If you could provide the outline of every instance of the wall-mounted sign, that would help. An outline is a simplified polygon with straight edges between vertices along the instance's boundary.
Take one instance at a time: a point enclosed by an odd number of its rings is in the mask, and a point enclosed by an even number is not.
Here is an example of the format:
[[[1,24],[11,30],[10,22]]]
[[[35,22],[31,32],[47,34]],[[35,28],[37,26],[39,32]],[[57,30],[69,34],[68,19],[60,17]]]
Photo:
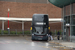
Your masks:
[[[68,24],[67,22],[66,26],[70,26],[69,22]]]

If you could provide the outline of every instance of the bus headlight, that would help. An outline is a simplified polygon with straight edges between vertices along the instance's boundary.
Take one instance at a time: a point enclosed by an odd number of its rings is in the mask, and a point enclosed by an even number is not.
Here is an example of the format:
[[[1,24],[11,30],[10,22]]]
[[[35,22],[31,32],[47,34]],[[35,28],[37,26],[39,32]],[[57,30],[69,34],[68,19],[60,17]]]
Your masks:
[[[29,29],[32,30],[32,27]]]
[[[50,27],[47,28],[50,30]]]

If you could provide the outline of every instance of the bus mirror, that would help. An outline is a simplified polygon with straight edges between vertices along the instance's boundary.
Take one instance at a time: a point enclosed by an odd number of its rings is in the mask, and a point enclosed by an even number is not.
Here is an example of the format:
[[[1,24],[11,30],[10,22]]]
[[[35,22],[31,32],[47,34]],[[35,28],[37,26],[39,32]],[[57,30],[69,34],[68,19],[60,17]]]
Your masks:
[[[47,28],[50,30],[50,27]]]
[[[32,27],[29,29],[32,30]]]

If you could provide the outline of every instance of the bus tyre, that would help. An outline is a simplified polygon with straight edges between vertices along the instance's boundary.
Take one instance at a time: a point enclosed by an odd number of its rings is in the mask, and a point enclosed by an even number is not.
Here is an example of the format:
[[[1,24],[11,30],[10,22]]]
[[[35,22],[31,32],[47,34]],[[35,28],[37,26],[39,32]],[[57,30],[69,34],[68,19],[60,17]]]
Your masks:
[[[32,41],[34,41],[33,38]]]
[[[46,40],[47,42],[49,41],[47,40]]]
[[[48,41],[48,38],[45,40]]]

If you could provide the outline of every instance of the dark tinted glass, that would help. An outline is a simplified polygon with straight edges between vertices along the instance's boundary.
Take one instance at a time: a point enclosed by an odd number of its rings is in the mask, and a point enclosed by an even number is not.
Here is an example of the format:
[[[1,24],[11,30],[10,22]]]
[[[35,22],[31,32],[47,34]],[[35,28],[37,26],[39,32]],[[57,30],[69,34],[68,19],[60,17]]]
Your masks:
[[[48,27],[48,15],[34,15],[33,18],[33,25],[35,26],[39,26],[37,27],[41,26],[44,27]]]
[[[48,15],[44,15],[44,21],[46,24],[47,26],[48,24]]]

